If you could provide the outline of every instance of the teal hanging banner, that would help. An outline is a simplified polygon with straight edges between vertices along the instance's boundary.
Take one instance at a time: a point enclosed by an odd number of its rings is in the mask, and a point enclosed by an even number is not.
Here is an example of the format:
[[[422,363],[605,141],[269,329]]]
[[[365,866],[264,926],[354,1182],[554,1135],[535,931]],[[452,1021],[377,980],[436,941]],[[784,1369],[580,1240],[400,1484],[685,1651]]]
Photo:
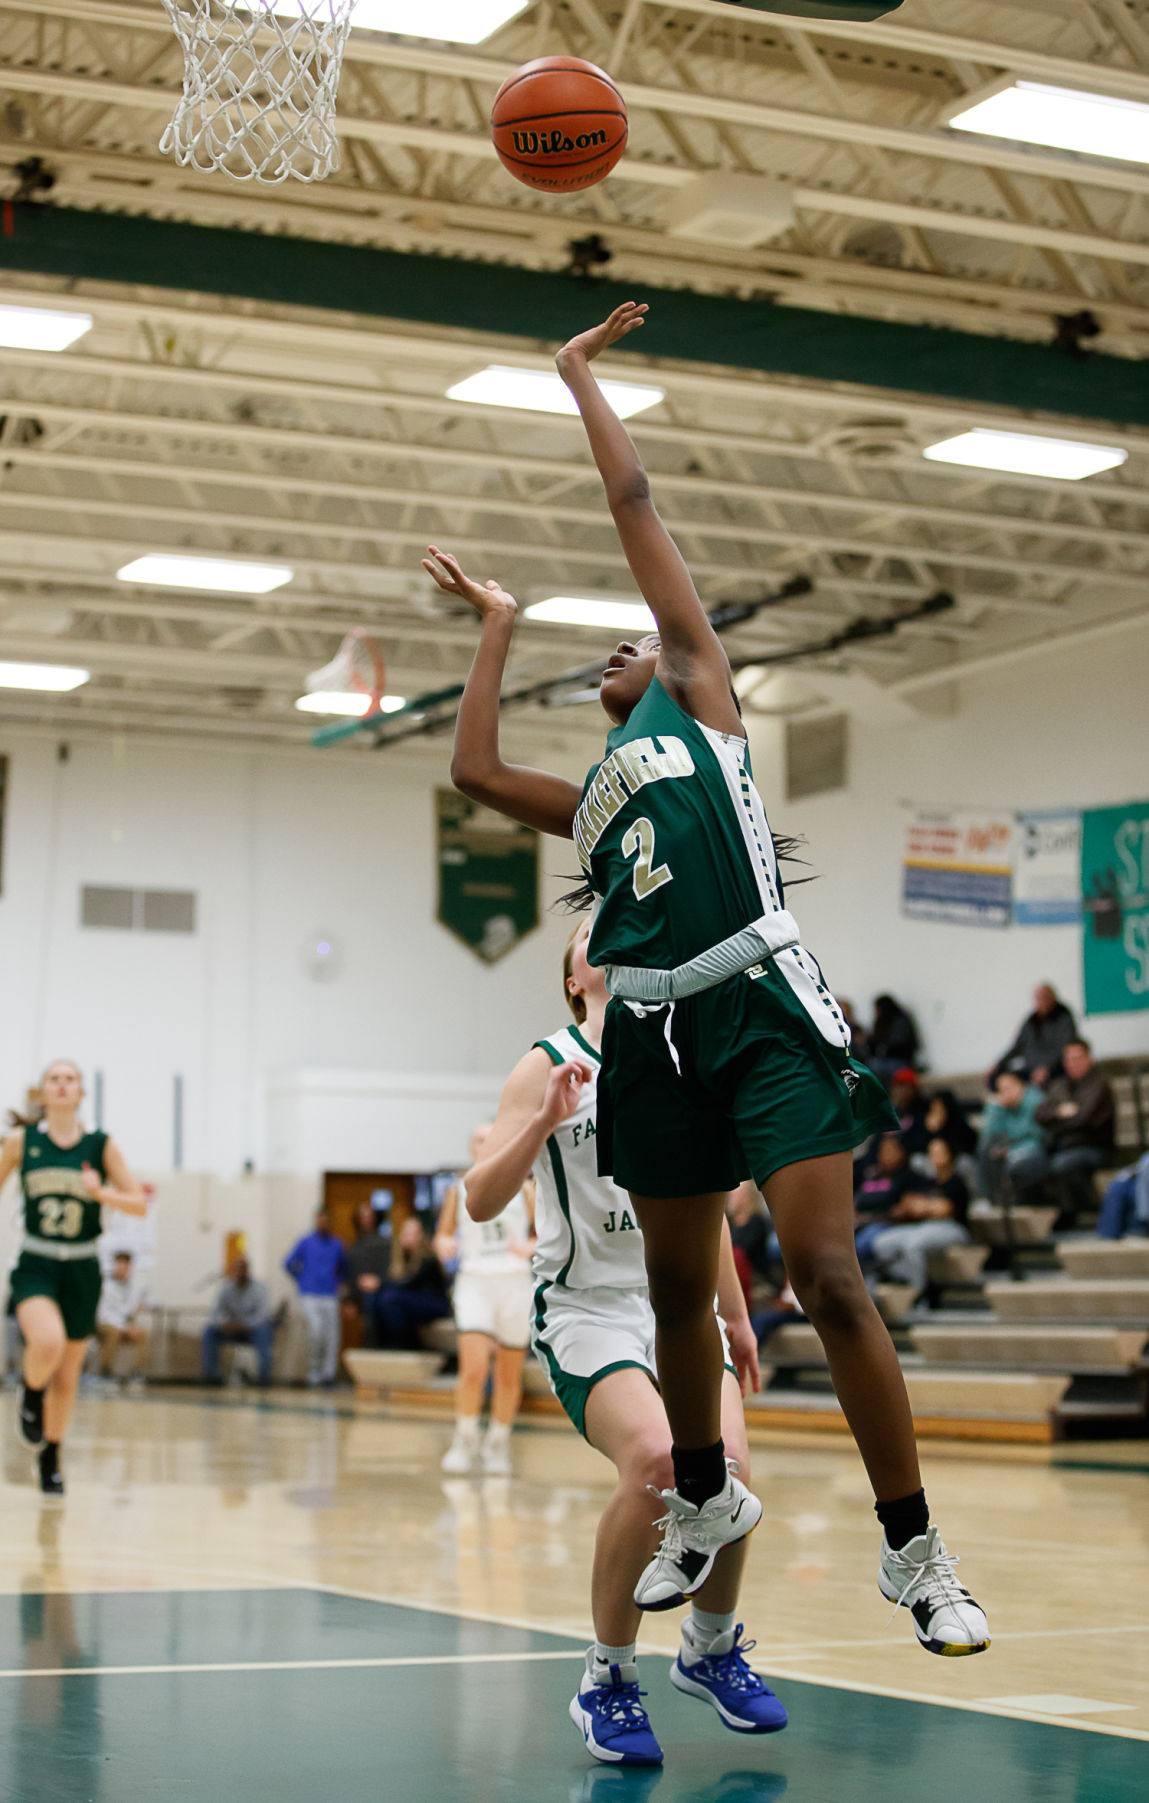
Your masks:
[[[1149,1009],[1149,800],[1116,807],[1085,811],[1082,817],[1082,889],[1084,922],[1083,945],[1085,1008],[1089,1014]]]
[[[539,834],[482,807],[452,789],[436,790],[438,889],[438,919],[485,963],[495,963],[539,925]]]

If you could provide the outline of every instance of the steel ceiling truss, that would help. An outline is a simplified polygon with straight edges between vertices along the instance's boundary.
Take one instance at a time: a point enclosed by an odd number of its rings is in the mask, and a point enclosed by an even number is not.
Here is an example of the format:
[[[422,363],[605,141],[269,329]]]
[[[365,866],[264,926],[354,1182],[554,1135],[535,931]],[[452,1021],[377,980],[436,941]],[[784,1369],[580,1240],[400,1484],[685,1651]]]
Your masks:
[[[1106,347],[1131,354],[1142,348],[1149,283],[1149,174],[1137,166],[972,138],[939,123],[951,103],[1008,73],[1149,99],[1149,52],[1132,10],[1103,1],[1058,8],[919,1],[907,26],[896,15],[868,26],[777,17],[699,0],[557,0],[533,7],[476,49],[353,33],[339,102],[345,169],[319,191],[240,195],[231,181],[190,176],[159,159],[155,142],[179,91],[180,55],[160,7],[103,0],[1,0],[0,97],[6,101],[0,150],[60,159],[59,197],[83,206],[118,206],[318,234],[555,266],[570,236],[595,226],[615,249],[615,270],[631,279],[685,279],[698,286],[768,286],[777,259],[786,289],[820,271],[813,303],[956,322],[964,303],[954,285],[982,296],[991,327],[1049,332],[1049,312],[1086,305],[1102,307]],[[632,148],[620,174],[604,187],[556,202],[518,187],[495,162],[483,122],[494,86],[523,58],[557,46],[607,62],[625,86],[632,115]],[[798,213],[793,230],[764,250],[711,257],[664,235],[665,200],[678,186],[710,168],[752,169],[790,184]]]
[[[66,355],[0,352],[0,657],[83,662],[93,682],[53,706],[53,717],[202,723],[202,729],[305,738],[309,723],[291,707],[307,671],[327,661],[351,624],[367,626],[384,644],[392,693],[416,694],[462,678],[475,645],[472,619],[446,609],[418,568],[427,542],[449,544],[482,575],[497,574],[526,602],[551,592],[633,593],[578,421],[471,406],[445,399],[448,386],[509,348],[465,335],[268,315],[200,297],[92,293],[81,297],[97,321],[91,335]],[[921,459],[921,446],[971,424],[1018,425],[1013,416],[913,399],[666,366],[657,370],[667,401],[632,422],[660,503],[708,603],[747,600],[801,572],[814,592],[732,630],[732,656],[767,660],[946,587],[958,597],[951,614],[913,621],[894,639],[859,640],[834,652],[834,669],[858,673],[882,692],[1059,634],[1092,629],[1142,603],[1149,566],[1149,434],[1122,434],[1133,455],[1122,469],[1081,485],[953,470]],[[289,562],[295,580],[265,598],[223,597],[124,585],[115,570],[146,550],[192,551]],[[605,649],[603,635],[525,621],[517,641],[513,680],[536,683]],[[0,298],[36,305],[78,301],[77,286],[9,279]],[[650,365],[620,357],[613,373],[650,377]],[[514,732],[554,732],[525,713]],[[514,360],[546,368],[540,352],[514,351]],[[569,709],[570,732],[594,713]]]

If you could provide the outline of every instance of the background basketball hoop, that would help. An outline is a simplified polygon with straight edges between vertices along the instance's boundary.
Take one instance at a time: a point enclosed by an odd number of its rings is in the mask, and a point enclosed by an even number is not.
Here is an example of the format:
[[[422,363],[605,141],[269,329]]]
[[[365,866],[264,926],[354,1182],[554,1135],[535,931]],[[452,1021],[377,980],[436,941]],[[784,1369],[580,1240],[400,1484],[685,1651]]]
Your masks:
[[[290,177],[303,181],[321,180],[340,166],[340,150],[335,131],[336,97],[354,0],[163,0],[185,55],[183,95],[159,145],[179,163],[206,172],[221,170],[238,179],[276,185]]]

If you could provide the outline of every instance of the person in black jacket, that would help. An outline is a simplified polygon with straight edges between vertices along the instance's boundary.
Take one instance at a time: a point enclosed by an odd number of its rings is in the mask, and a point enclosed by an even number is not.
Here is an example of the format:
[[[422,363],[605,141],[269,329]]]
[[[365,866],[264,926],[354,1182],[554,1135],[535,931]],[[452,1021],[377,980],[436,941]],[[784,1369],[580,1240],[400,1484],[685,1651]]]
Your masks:
[[[1079,1035],[1073,1013],[1049,983],[1041,983],[1034,992],[1034,1009],[1023,1022],[1010,1046],[989,1074],[988,1086],[992,1089],[1003,1070],[1014,1071],[1038,1087],[1045,1088],[1051,1079],[1062,1074],[1062,1055],[1066,1046]]]
[[[866,1061],[887,1086],[900,1067],[917,1068],[921,1040],[912,1015],[890,994],[880,994],[875,999],[873,1020],[867,1039]]]
[[[450,1314],[451,1308],[446,1277],[423,1223],[415,1216],[410,1216],[403,1224],[398,1234],[399,1274],[375,1293],[372,1312],[379,1345],[391,1349],[413,1350],[419,1348],[419,1327]]]

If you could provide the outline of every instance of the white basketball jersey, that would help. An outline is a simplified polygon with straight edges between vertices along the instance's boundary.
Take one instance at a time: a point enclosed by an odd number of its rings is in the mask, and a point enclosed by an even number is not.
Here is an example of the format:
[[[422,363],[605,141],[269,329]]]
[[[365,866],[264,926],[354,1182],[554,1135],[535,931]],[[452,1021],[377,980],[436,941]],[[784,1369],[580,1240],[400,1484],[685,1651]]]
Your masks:
[[[583,1086],[576,1111],[552,1133],[535,1165],[537,1245],[533,1261],[534,1276],[571,1288],[613,1287],[646,1290],[643,1239],[627,1193],[598,1173],[596,1129],[597,1076],[601,1063],[600,1055],[573,1025],[535,1043],[558,1065],[576,1057],[591,1065],[595,1077]]]
[[[531,1236],[530,1216],[526,1199],[520,1191],[496,1219],[483,1222],[474,1221],[466,1210],[465,1185],[460,1177],[458,1187],[459,1272],[468,1276],[502,1275],[514,1273],[528,1274],[530,1268],[527,1260],[512,1250],[512,1245],[525,1243]]]

